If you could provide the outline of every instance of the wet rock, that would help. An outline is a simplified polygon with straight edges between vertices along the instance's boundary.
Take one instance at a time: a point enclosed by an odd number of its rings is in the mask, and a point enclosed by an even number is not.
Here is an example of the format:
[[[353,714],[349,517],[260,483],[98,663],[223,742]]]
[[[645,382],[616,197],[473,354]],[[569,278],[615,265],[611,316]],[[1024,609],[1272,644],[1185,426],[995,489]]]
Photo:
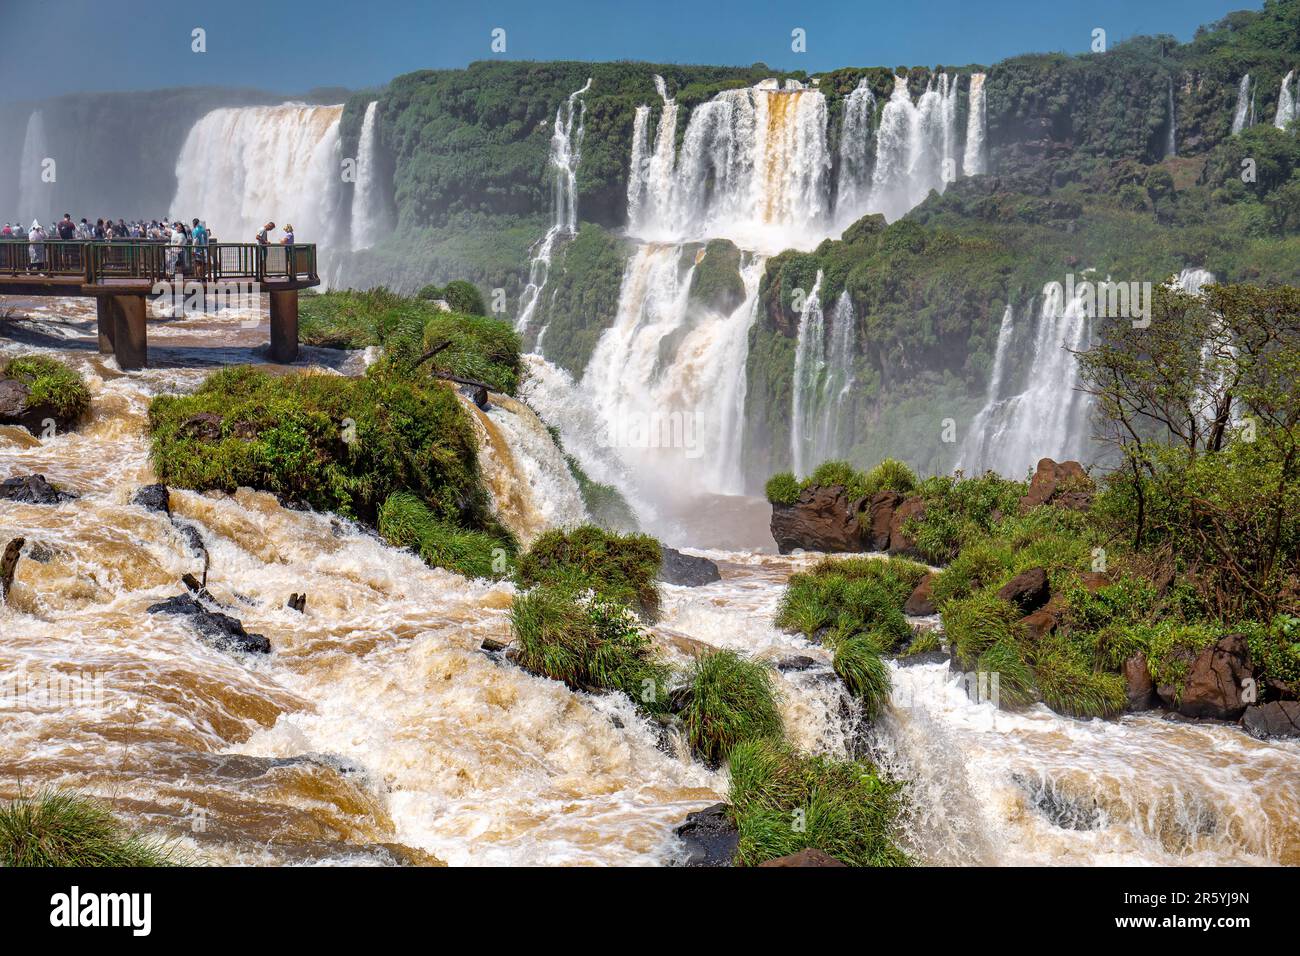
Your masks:
[[[685,845],[688,852],[682,865],[701,867],[718,867],[731,866],[738,846],[739,838],[738,830],[730,818],[726,804],[719,803],[688,815],[685,822],[676,828],[674,832]]]
[[[905,499],[892,510],[888,551],[892,555],[916,556],[915,541],[902,530],[909,519],[923,517],[926,507],[924,500],[917,495]]]
[[[1038,463],[1027,493],[1019,502],[1019,509],[1022,514],[1036,507],[1048,504],[1073,510],[1086,510],[1091,504],[1093,484],[1083,467],[1078,461],[1056,462],[1049,458],[1043,458]]]
[[[477,385],[464,384],[459,387],[458,391],[467,397],[481,410],[488,410],[490,403],[488,390],[485,387]]]
[[[143,486],[137,490],[130,503],[139,506],[153,512],[161,512],[170,516],[170,495],[168,487],[161,483]]]
[[[1177,685],[1157,685],[1157,693],[1166,707],[1186,717],[1236,720],[1242,716],[1247,704],[1243,697],[1247,679],[1254,680],[1246,638],[1239,634],[1230,634],[1194,655],[1191,651],[1174,652],[1181,656],[1186,667],[1186,678],[1180,694]]]
[[[189,524],[174,522],[174,526],[181,535],[192,555],[203,559],[205,568],[208,562],[208,554],[200,532],[193,526]]]
[[[1124,663],[1122,672],[1126,682],[1127,708],[1131,713],[1150,710],[1156,707],[1159,701],[1145,655],[1140,652],[1128,658]]]
[[[796,549],[829,552],[859,552],[864,550],[864,539],[857,512],[847,498],[845,490],[841,485],[828,486],[811,486],[802,490],[797,501],[791,505],[772,503],[771,532],[781,554],[787,554]]]
[[[1300,698],[1300,684],[1287,682],[1274,678],[1268,678],[1265,683],[1266,690],[1269,698],[1273,699],[1294,701]]]
[[[950,662],[950,654],[942,649],[933,649],[935,650],[922,651],[914,653],[905,653],[895,659],[900,666],[907,667]]]
[[[254,653],[269,653],[271,649],[270,641],[264,635],[248,633],[239,620],[223,613],[208,608],[191,593],[173,597],[149,607],[147,611],[152,614],[158,613],[185,616],[204,639],[223,649],[231,649]]]
[[[7,599],[16,572],[16,568],[21,551],[26,542],[26,538],[18,537],[9,541],[0,557],[0,601]]]
[[[499,653],[507,649],[508,644],[491,638],[484,638],[480,646],[481,649],[489,653]]]
[[[673,548],[661,546],[662,561],[658,579],[670,584],[693,587],[706,585],[721,580],[717,564],[707,558],[685,554]]]
[[[778,671],[785,672],[795,672],[808,670],[818,666],[818,661],[811,657],[803,655],[795,655],[786,657],[777,660],[776,667]]]
[[[1043,608],[1023,617],[1018,623],[1030,640],[1037,640],[1054,630],[1058,622],[1058,615],[1048,608]]]
[[[1032,568],[1015,576],[996,593],[998,597],[1018,607],[1023,614],[1029,614],[1043,607],[1051,597],[1046,571],[1042,568]]]
[[[71,423],[71,419],[60,414],[54,405],[43,402],[31,403],[29,386],[14,379],[0,378],[0,425],[14,425],[24,428],[33,435],[42,436],[46,429],[47,422],[53,422],[57,430],[61,430]]]
[[[180,425],[178,431],[181,436],[202,441],[218,441],[222,436],[223,417],[214,413],[203,412],[193,415]]]
[[[806,848],[795,853],[765,861],[759,864],[760,867],[847,867],[845,863],[816,848]]]
[[[27,504],[55,504],[77,498],[75,494],[60,491],[48,482],[43,475],[29,475],[27,476],[15,476],[0,482],[0,499]]]
[[[1286,701],[1274,701],[1266,704],[1249,706],[1244,712],[1242,720],[1243,727],[1253,736],[1261,739],[1278,738],[1300,738],[1300,701],[1288,700]]]
[[[935,614],[937,610],[934,601],[932,588],[937,576],[935,572],[929,572],[922,578],[905,603],[903,610],[906,615],[915,616],[926,616]]]
[[[890,541],[890,531],[895,508],[905,499],[903,494],[886,490],[875,493],[871,498],[867,510],[866,547],[872,551],[884,551],[888,549]]]
[[[290,609],[301,613],[305,613],[306,599],[306,594],[295,592],[291,594],[286,606]]]

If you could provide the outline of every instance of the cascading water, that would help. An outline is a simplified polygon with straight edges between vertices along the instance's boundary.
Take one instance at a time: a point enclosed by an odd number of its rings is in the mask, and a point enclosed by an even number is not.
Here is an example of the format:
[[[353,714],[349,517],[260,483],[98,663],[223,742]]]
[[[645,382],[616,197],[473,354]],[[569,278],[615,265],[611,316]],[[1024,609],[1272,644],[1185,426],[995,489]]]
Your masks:
[[[340,228],[342,196],[340,122],[343,106],[309,106],[293,103],[270,107],[223,108],[212,111],[199,120],[186,137],[177,162],[177,191],[168,216],[188,222],[195,217],[205,220],[216,241],[250,242],[265,222],[274,221],[280,227],[293,223],[297,241],[319,244],[323,255],[336,243],[349,241]]]
[[[840,229],[845,228],[866,213],[871,191],[871,137],[873,132],[876,100],[867,79],[863,79],[844,101],[839,148],[839,165],[836,201],[836,220]]]
[[[1168,78],[1167,91],[1167,120],[1165,149],[1164,154],[1165,158],[1177,156],[1176,123],[1176,106],[1172,78]]]
[[[371,248],[384,234],[387,227],[382,183],[379,180],[378,150],[379,146],[377,125],[378,101],[372,101],[367,105],[358,142],[356,173],[356,178],[351,209],[351,249],[358,250]]]
[[[927,82],[927,88],[913,104],[905,76],[896,76],[892,93],[882,112],[877,136],[876,163],[873,175],[872,196],[868,211],[882,213],[892,222],[924,200],[932,189],[942,193],[957,171],[952,151],[954,147],[957,85],[945,74],[941,74],[937,87],[933,75]]]
[[[968,176],[981,174],[986,171],[985,142],[986,138],[986,116],[985,83],[986,75],[982,73],[972,73],[969,80],[969,96],[966,137],[962,168],[964,174]]]
[[[808,293],[801,315],[797,334],[795,360],[792,385],[791,454],[795,475],[809,474],[807,448],[808,434],[813,428],[812,418],[816,409],[810,414],[809,408],[820,385],[820,380],[825,368],[825,339],[824,312],[820,300],[820,291],[823,275],[819,269],[812,289]]]
[[[1297,110],[1296,95],[1292,90],[1292,80],[1294,76],[1294,71],[1290,71],[1284,77],[1281,84],[1278,103],[1275,115],[1274,125],[1280,129],[1286,129],[1292,121],[1296,119]]]
[[[1080,369],[1073,353],[1086,349],[1092,336],[1084,285],[1068,304],[1059,283],[1046,287],[1028,363],[1028,380],[1022,392],[999,398],[992,387],[986,404],[977,415],[962,445],[958,464],[969,474],[992,470],[1009,477],[1021,478],[1040,458],[1077,459],[1086,458],[1088,401],[1077,389]],[[1014,341],[1010,306],[1000,328],[994,371],[1000,391],[1006,374],[1006,356]]]
[[[1238,93],[1231,129],[1231,134],[1236,135],[1246,128],[1249,117],[1251,101],[1251,87],[1250,74],[1246,73],[1239,82]]]
[[[573,236],[577,230],[577,202],[576,175],[584,129],[585,105],[578,99],[589,90],[592,82],[590,77],[582,88],[571,93],[566,102],[557,109],[553,126],[549,157],[549,165],[553,172],[553,223],[539,244],[529,267],[529,281],[521,295],[515,329],[522,334],[527,332],[548,279],[556,242],[563,236]]]
[[[24,137],[18,179],[19,222],[25,229],[32,219],[39,219],[48,226],[47,218],[57,218],[57,214],[50,210],[43,190],[48,190],[48,185],[42,181],[43,161],[49,155],[42,111],[36,109],[29,117]]]
[[[854,382],[855,316],[847,290],[842,291],[831,310],[828,327],[820,297],[822,277],[820,272],[802,313],[797,339],[791,415],[791,458],[795,474],[803,476],[819,463],[848,454],[847,442],[853,432],[845,418],[845,406]]]

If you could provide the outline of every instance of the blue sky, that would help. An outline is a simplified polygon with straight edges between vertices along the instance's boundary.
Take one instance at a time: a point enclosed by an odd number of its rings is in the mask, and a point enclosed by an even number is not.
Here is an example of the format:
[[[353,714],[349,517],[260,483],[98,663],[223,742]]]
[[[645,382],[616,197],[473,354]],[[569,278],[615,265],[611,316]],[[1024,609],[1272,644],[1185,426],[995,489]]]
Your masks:
[[[296,2],[170,3],[151,0],[0,0],[0,99],[28,99],[78,91],[202,85],[246,86],[288,92],[327,86],[364,88],[416,69],[462,66],[475,59],[626,59],[664,62],[742,64],[762,61],[774,67],[815,71],[844,66],[990,63],[1015,53],[1087,50],[1094,26],[1105,28],[1111,42],[1137,34],[1166,33],[1188,40],[1198,25],[1214,21],[1230,10],[1261,7],[1259,0],[828,0],[817,2],[704,0],[448,2],[434,0],[300,0]],[[791,52],[791,32],[796,26],[807,31],[807,53]],[[495,55],[490,48],[492,29],[506,30],[507,53]],[[207,53],[191,52],[191,30],[206,30]]]

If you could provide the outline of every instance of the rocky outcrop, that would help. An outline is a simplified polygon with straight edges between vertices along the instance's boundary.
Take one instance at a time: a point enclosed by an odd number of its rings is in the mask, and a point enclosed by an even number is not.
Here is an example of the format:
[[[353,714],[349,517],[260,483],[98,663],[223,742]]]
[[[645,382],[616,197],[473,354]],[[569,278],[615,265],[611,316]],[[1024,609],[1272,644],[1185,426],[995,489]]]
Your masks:
[[[1024,614],[1029,614],[1042,608],[1052,598],[1045,568],[1030,568],[1018,574],[999,589],[996,596],[1014,605]]]
[[[687,852],[682,865],[701,867],[720,867],[732,865],[739,841],[738,831],[731,819],[726,804],[719,803],[689,814],[684,822],[673,831],[685,845]]]
[[[1172,684],[1159,684],[1156,689],[1160,699],[1166,707],[1184,716],[1232,720],[1236,720],[1242,716],[1248,702],[1243,699],[1246,686],[1253,686],[1253,672],[1245,636],[1231,633],[1194,655],[1191,651],[1174,651],[1186,666],[1186,677],[1181,688]]]
[[[717,564],[707,558],[685,554],[675,549],[665,546],[661,546],[662,559],[658,579],[663,582],[676,585],[693,587],[706,585],[722,580]]]
[[[6,600],[11,589],[21,551],[26,542],[26,538],[18,537],[9,541],[0,557],[0,601]]]
[[[231,616],[207,607],[206,591],[200,591],[198,596],[191,594],[178,595],[151,606],[146,610],[151,614],[184,615],[205,640],[221,648],[256,653],[270,653],[271,647],[269,639],[262,635],[247,632],[239,620]]]
[[[864,550],[864,536],[859,523],[858,506],[848,500],[844,487],[839,485],[826,486],[810,486],[802,490],[796,502],[790,505],[772,503],[771,532],[782,555],[797,549],[828,552],[859,552]]]
[[[24,428],[32,434],[38,436],[44,435],[50,422],[57,431],[63,431],[75,421],[75,417],[64,414],[53,404],[46,402],[31,402],[31,389],[28,385],[15,379],[0,377],[0,425],[14,425]]]
[[[75,494],[60,491],[48,482],[43,475],[14,476],[0,483],[0,499],[27,504],[56,504],[77,498]]]
[[[1261,739],[1280,738],[1300,738],[1300,701],[1274,701],[1266,704],[1249,706],[1245,709],[1242,720],[1243,727],[1253,736]]]
[[[168,487],[160,482],[140,487],[131,499],[131,504],[142,507],[149,511],[162,513],[170,516],[170,493]]]
[[[1048,457],[1039,461],[1026,495],[1020,499],[1019,508],[1022,514],[1036,507],[1048,504],[1072,510],[1086,510],[1091,503],[1093,484],[1083,467],[1078,461],[1067,461],[1058,463]]]
[[[926,509],[925,501],[918,495],[906,498],[892,510],[888,550],[890,555],[916,556],[915,541],[904,532],[904,526],[910,519],[923,517]]]
[[[806,848],[795,853],[760,863],[759,867],[847,867],[845,863],[816,848]]]
[[[867,510],[866,535],[866,545],[870,551],[883,551],[888,549],[890,541],[890,531],[895,508],[905,499],[903,494],[887,490],[878,492],[872,496]]]
[[[1145,655],[1140,652],[1128,658],[1124,663],[1122,673],[1126,683],[1127,709],[1131,712],[1138,712],[1150,710],[1156,707],[1159,702]]]
[[[919,582],[905,603],[903,610],[906,615],[915,616],[926,616],[935,614],[937,610],[933,595],[933,585],[938,576],[935,572],[928,572]]]
[[[301,613],[305,613],[307,595],[304,593],[293,592],[288,600],[286,606],[290,609]]]

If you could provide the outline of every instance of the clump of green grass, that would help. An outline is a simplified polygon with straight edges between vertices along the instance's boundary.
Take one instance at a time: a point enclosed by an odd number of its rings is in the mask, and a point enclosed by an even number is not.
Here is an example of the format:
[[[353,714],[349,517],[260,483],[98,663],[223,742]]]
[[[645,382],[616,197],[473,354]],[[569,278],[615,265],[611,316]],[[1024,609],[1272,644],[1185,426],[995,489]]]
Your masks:
[[[639,526],[635,513],[622,493],[614,486],[595,481],[585,471],[573,456],[565,454],[565,460],[571,474],[577,482],[584,506],[594,522],[604,530],[622,533],[636,532]],[[556,445],[562,447],[556,434]]]
[[[942,610],[943,627],[959,664],[968,669],[996,644],[1004,643],[1011,647],[1018,647],[1020,638],[1020,610],[988,591],[977,593],[967,598],[948,602]]]
[[[496,391],[514,395],[519,384],[521,343],[518,335],[508,323],[482,315],[470,315],[435,311],[424,325],[422,346],[426,352],[446,343],[452,343],[426,363],[430,367],[484,383]]]
[[[45,356],[30,356],[11,359],[0,368],[0,378],[8,378],[20,382],[29,389],[28,405],[32,407],[39,406],[48,406],[54,409],[58,418],[67,423],[75,422],[89,410],[90,402],[89,391],[80,375],[58,360]]]
[[[768,501],[774,504],[792,505],[797,501],[801,489],[798,481],[791,472],[780,472],[769,478],[765,485],[765,493]]]
[[[419,290],[417,298],[430,301],[441,299],[447,303],[451,311],[471,315],[486,315],[486,308],[478,288],[470,282],[463,280],[452,280],[442,287],[427,285]]]
[[[879,648],[872,639],[864,635],[858,635],[838,642],[834,647],[833,669],[853,695],[860,700],[865,716],[872,720],[880,714],[889,700],[891,683],[888,665],[883,661]]]
[[[680,714],[689,746],[698,758],[714,766],[721,764],[738,744],[756,739],[779,738],[784,730],[778,707],[778,699],[771,672],[763,663],[742,657],[730,651],[718,651],[695,658],[687,677],[687,686]]]
[[[1038,641],[1033,650],[1033,672],[1035,685],[1045,704],[1057,713],[1079,718],[1108,717],[1123,712],[1127,704],[1126,685],[1123,677],[1116,673],[1095,671],[1087,659],[1066,638],[1053,634]]]
[[[735,862],[749,866],[814,847],[851,866],[909,866],[908,856],[893,841],[894,822],[902,808],[901,786],[881,776],[874,766],[867,763],[834,761],[828,757],[804,755],[779,741],[759,739],[740,744],[731,752],[728,803],[740,837]]]
[[[926,508],[922,517],[911,519],[904,531],[915,540],[918,553],[928,561],[937,564],[948,564],[967,543],[988,535],[1002,517],[1016,513],[1019,499],[1026,491],[1024,482],[1011,482],[991,472],[976,478],[965,478],[958,476],[934,476],[919,482],[915,490],[925,500]]]
[[[541,586],[515,596],[511,611],[515,662],[531,673],[561,681],[573,689],[594,692],[611,690],[625,693],[650,714],[666,712],[672,671],[658,656],[649,636],[641,629],[634,615],[624,606],[560,588]]]
[[[145,867],[183,865],[189,862],[165,841],[130,832],[116,820],[106,806],[95,799],[66,791],[46,790],[32,796],[21,796],[0,807],[0,867]]]
[[[905,493],[912,492],[917,486],[918,480],[916,474],[904,463],[894,458],[886,458],[865,474],[862,489],[864,495],[872,495],[883,490]]]
[[[418,497],[408,492],[397,492],[390,496],[380,508],[377,525],[380,534],[393,546],[413,548],[427,564],[448,569],[471,578],[501,578],[513,568],[514,542],[503,534],[496,535],[459,528],[437,517]]]
[[[540,535],[519,559],[518,568],[519,580],[526,586],[545,584],[563,587],[575,593],[590,589],[606,600],[622,603],[637,610],[650,620],[657,616],[660,598],[656,580],[661,562],[661,550],[656,538],[641,534],[618,535],[591,524],[568,530],[553,529]]]
[[[1167,619],[1152,626],[1147,633],[1147,656],[1149,672],[1156,685],[1165,685],[1174,687],[1176,699],[1180,699],[1190,665],[1201,651],[1217,642],[1225,633],[1223,626],[1213,622],[1185,622]]]
[[[1037,699],[1035,686],[1034,673],[1026,662],[1021,644],[1007,636],[996,640],[981,653],[976,664],[976,671],[989,675],[988,693],[992,694],[992,675],[997,675],[997,703],[1000,708],[1014,709],[1029,705]]]
[[[811,639],[827,628],[824,639],[831,645],[857,634],[869,634],[882,651],[889,651],[910,639],[911,629],[901,608],[926,571],[925,566],[903,559],[850,558],[841,560],[825,559],[809,571],[793,575],[789,580],[777,612],[776,625],[784,629],[796,631]]]

